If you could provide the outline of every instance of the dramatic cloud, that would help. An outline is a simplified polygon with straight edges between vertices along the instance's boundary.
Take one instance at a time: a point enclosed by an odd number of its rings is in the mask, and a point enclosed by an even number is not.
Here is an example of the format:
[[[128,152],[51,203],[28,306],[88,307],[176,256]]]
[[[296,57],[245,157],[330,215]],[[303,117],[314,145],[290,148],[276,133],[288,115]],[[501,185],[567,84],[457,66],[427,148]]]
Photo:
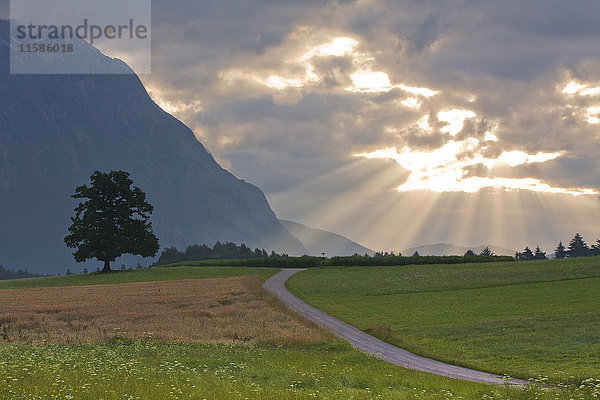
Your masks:
[[[512,167],[526,164],[539,163],[559,158],[560,153],[539,153],[532,155],[519,151],[503,151],[498,158],[486,158],[482,154],[479,140],[471,139],[459,142],[451,141],[435,151],[429,152],[414,151],[407,147],[400,153],[394,148],[359,154],[355,156],[370,159],[391,159],[411,172],[407,181],[396,189],[401,192],[420,190],[428,190],[434,192],[455,192],[459,191],[473,193],[485,188],[495,187],[510,190],[520,189],[533,191],[573,195],[595,195],[600,193],[592,189],[568,189],[549,186],[538,179],[528,178],[512,178],[472,176],[468,176],[468,168],[479,165],[485,166],[488,173],[492,172],[494,167],[503,164]]]
[[[466,0],[447,2],[439,0],[409,1],[360,0],[356,1],[262,1],[244,5],[232,1],[182,2],[154,1],[154,74],[142,77],[154,100],[192,127],[197,136],[226,168],[262,188],[280,216],[339,231],[376,248],[409,246],[430,241],[494,242],[499,245],[518,246],[527,238],[539,236],[542,244],[562,238],[576,229],[593,235],[600,229],[600,222],[590,222],[590,216],[599,215],[600,167],[600,52],[598,48],[600,3],[548,0],[499,2]],[[493,217],[497,227],[488,233],[474,227]],[[401,235],[396,232],[397,221],[418,225]],[[443,228],[459,223],[466,232]],[[530,223],[538,226],[531,232],[521,225]],[[423,224],[437,229],[424,235]],[[475,200],[485,198],[485,208]]]
[[[167,111],[182,119],[224,167],[264,190],[278,216],[337,231],[372,247],[396,250],[430,242],[453,242],[470,246],[486,242],[518,248],[532,238],[547,246],[579,230],[585,235],[600,235],[600,97],[599,2],[459,0],[416,0],[296,1],[266,0],[242,3],[231,0],[206,1],[154,0],[153,5],[153,73],[141,77],[153,99]]]

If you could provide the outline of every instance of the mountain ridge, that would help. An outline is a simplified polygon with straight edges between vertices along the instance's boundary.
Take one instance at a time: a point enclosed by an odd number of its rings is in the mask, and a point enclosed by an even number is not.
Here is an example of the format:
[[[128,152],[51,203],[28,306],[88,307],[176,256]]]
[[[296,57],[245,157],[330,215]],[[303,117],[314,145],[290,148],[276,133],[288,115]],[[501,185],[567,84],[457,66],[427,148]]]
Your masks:
[[[316,256],[320,256],[323,251],[329,256],[337,256],[352,255],[356,253],[362,255],[366,254],[373,255],[373,251],[341,235],[335,233],[306,226],[296,222],[279,219],[284,228],[301,242],[311,255]]]
[[[260,189],[239,179],[219,165],[186,125],[160,108],[150,97],[137,75],[9,75],[8,23],[0,20],[0,222],[0,264],[44,273],[62,271],[75,265],[70,251],[63,242],[76,202],[70,198],[76,187],[87,182],[93,171],[124,170],[131,174],[134,184],[146,192],[155,209],[152,222],[162,248],[174,245],[183,248],[191,243],[235,242],[301,256],[307,249],[283,228]],[[102,63],[112,60],[117,66],[123,62],[98,53]]]

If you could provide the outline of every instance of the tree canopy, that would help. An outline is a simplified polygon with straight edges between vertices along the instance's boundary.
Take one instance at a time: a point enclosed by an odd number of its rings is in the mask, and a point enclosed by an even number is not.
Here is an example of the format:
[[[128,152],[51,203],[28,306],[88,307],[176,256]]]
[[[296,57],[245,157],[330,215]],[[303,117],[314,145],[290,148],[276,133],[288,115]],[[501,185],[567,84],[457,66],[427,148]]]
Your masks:
[[[470,249],[465,252],[464,257],[472,257],[476,256],[475,252],[472,250]]]
[[[580,234],[576,232],[576,234],[571,240],[569,244],[567,253],[568,257],[572,258],[579,257],[584,257],[590,255],[590,250],[588,246],[585,242]]]
[[[518,261],[530,261],[536,259],[534,254],[532,250],[528,247],[525,247],[524,251],[522,252],[517,252],[515,255],[515,259]]]
[[[594,256],[600,256],[600,240],[599,240],[591,246],[588,246],[580,233],[576,233],[569,243],[566,249],[561,240],[553,253],[556,259],[572,258]],[[548,258],[545,252],[542,251],[538,245],[534,254],[527,246],[524,252],[517,252],[515,255],[515,259],[519,261],[538,260],[544,260]]]
[[[73,254],[76,262],[82,262],[88,259],[95,258],[104,262],[103,272],[110,272],[110,263],[123,254],[140,255],[144,257],[152,257],[156,255],[159,249],[158,240],[152,231],[152,225],[149,221],[153,209],[152,205],[147,202],[145,193],[137,187],[132,187],[133,183],[126,171],[113,171],[106,173],[95,171],[90,178],[91,182],[90,186],[83,185],[76,188],[75,193],[71,197],[84,200],[75,209],[75,216],[71,218],[72,224],[67,235],[64,240],[68,247],[77,249]]]
[[[39,277],[42,275],[31,273],[23,269],[15,270],[7,269],[2,265],[0,265],[0,280],[20,279],[25,278]]]
[[[558,259],[562,259],[566,258],[567,253],[565,248],[561,240],[555,250],[555,258]]]
[[[169,247],[163,250],[156,265],[162,265],[185,261],[220,259],[249,259],[268,258],[269,256],[266,250],[257,248],[253,250],[248,247],[244,244],[238,245],[232,242],[222,243],[218,242],[212,247],[205,244],[197,244],[189,245],[184,252],[180,252],[176,247]],[[269,257],[289,257],[285,254],[278,254],[273,251]]]
[[[480,256],[485,256],[487,257],[492,256],[494,255],[492,251],[490,250],[489,246],[486,246],[482,251],[480,254]]]
[[[535,250],[534,259],[537,260],[545,260],[547,259],[546,252],[543,252],[540,247],[539,245],[538,245]]]
[[[600,256],[600,240],[596,240],[598,241],[596,243],[592,245],[591,250],[591,254],[594,256]]]

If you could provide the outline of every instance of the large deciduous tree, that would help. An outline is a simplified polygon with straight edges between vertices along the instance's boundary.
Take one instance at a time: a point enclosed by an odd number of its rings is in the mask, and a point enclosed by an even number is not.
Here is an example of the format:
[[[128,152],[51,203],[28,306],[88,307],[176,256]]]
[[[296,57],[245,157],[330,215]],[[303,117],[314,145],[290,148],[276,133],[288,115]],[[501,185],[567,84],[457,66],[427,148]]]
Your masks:
[[[153,209],[152,205],[147,202],[145,193],[137,187],[132,187],[133,183],[126,171],[113,171],[106,173],[96,171],[92,174],[90,187],[85,185],[77,187],[75,193],[71,197],[84,200],[75,209],[75,216],[71,218],[72,224],[67,235],[64,240],[68,247],[78,249],[73,254],[76,261],[81,262],[93,258],[104,262],[103,272],[111,272],[110,263],[123,254],[139,255],[146,257],[152,257],[156,255],[159,249],[158,240],[152,231],[152,225],[149,221]]]

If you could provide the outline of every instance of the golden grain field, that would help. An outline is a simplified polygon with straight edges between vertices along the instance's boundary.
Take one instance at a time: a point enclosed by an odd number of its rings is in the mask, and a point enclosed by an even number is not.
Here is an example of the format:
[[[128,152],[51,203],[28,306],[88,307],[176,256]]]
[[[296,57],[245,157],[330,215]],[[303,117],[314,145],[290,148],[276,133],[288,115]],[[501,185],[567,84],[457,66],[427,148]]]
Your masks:
[[[308,344],[322,340],[327,334],[288,311],[261,287],[261,279],[255,275],[229,278],[131,283],[110,285],[28,289],[0,291],[0,342],[27,343],[89,343],[100,342],[116,336],[134,339],[144,338],[176,342],[183,341],[195,341],[209,343],[243,343]]]

